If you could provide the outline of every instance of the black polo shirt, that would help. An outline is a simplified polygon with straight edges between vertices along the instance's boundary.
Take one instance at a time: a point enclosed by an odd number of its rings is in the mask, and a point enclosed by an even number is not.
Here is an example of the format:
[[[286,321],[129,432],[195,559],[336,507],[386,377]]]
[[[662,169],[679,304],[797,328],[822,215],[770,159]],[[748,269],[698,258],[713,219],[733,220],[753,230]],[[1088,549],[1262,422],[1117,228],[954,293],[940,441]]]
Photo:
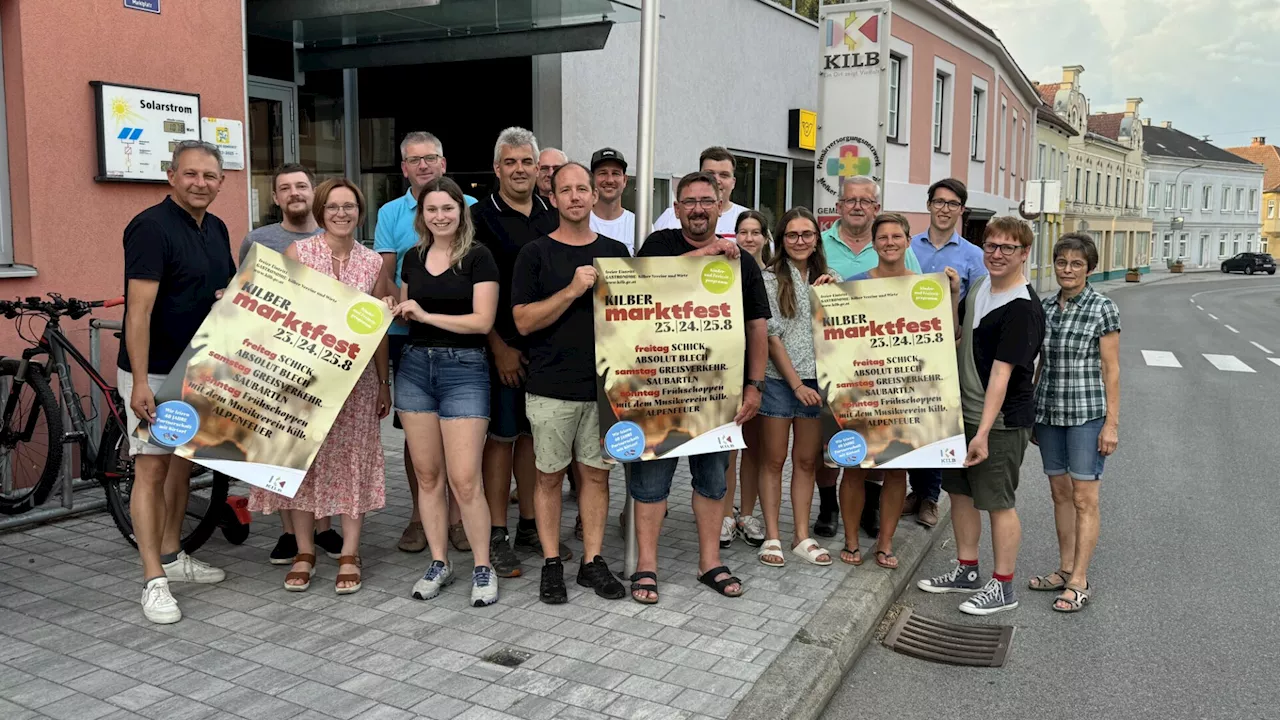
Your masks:
[[[126,309],[128,305],[128,281],[132,279],[159,281],[159,286],[150,321],[148,374],[169,374],[215,302],[215,293],[227,286],[235,272],[226,224],[210,213],[205,214],[202,226],[169,196],[164,201],[141,212],[126,227],[123,238],[125,265]],[[118,367],[127,372],[132,372],[126,339],[119,344]]]
[[[509,345],[519,348],[525,348],[525,340],[516,329],[512,313],[512,281],[516,257],[525,245],[557,229],[559,222],[558,212],[534,192],[532,199],[532,210],[528,216],[512,208],[496,192],[479,201],[470,208],[477,241],[488,247],[498,266],[500,277],[499,286],[500,292],[494,328],[501,338]]]

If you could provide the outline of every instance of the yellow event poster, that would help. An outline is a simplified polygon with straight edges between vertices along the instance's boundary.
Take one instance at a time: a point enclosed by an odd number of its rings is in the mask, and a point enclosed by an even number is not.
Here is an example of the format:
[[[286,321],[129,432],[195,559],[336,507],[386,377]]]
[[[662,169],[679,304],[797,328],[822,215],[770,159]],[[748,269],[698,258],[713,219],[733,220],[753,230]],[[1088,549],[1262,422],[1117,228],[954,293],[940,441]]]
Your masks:
[[[653,257],[595,260],[598,279],[594,292],[595,351],[601,440],[607,462],[624,462],[703,454],[745,447],[740,427],[733,420],[741,404],[745,355],[745,330],[739,261],[716,257]]]
[[[966,451],[960,400],[953,315],[947,277],[940,274],[843,282],[811,288],[814,340],[819,384],[826,401],[823,419],[827,466],[896,469],[961,467]]]
[[[389,310],[379,301],[256,243],[220,300],[214,306],[157,394],[157,423],[139,428],[138,436],[214,470],[292,498],[353,387],[377,349],[391,322]]]

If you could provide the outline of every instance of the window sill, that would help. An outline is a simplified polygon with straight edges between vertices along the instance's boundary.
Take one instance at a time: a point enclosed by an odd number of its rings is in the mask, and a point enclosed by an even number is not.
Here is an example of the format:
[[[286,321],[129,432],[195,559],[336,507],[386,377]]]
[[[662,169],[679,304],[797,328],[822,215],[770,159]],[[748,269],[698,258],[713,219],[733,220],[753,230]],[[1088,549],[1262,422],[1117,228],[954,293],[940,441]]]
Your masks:
[[[38,273],[37,269],[33,266],[18,264],[12,265],[0,266],[0,279],[11,278],[25,278],[36,277]]]
[[[945,151],[935,147],[933,149],[933,153],[939,155],[948,156],[951,154],[949,151]]]
[[[981,158],[976,156],[971,156],[970,159],[971,162],[981,163],[985,163],[985,158]]]
[[[886,138],[886,142],[893,145],[904,147],[908,146],[908,142],[901,141],[895,138]]]

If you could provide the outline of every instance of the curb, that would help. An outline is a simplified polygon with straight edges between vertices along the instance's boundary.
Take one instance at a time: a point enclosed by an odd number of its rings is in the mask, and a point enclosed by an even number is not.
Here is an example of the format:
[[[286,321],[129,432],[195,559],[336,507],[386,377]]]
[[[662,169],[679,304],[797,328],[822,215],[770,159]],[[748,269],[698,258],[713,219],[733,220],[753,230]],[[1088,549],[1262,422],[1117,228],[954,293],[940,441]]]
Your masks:
[[[887,571],[870,562],[852,570],[814,615],[779,654],[731,713],[735,719],[754,720],[816,720],[823,712],[844,677],[876,634],[884,614],[909,584],[934,543],[950,537],[950,508],[944,492],[940,505],[938,526],[928,531],[913,522],[900,524],[893,547],[901,565],[896,571]]]

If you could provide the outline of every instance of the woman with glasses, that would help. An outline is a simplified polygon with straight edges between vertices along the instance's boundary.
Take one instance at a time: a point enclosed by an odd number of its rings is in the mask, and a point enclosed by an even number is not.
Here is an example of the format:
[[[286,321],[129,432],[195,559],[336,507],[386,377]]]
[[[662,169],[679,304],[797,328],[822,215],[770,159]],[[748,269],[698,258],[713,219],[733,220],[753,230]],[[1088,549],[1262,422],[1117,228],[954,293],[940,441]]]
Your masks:
[[[473,556],[471,604],[478,608],[498,601],[497,581],[489,561],[490,515],[481,477],[481,458],[489,423],[490,405],[489,367],[485,337],[493,325],[498,302],[499,269],[491,252],[477,241],[461,189],[454,181],[443,177],[429,181],[417,193],[418,212],[414,224],[419,241],[404,257],[399,298],[386,298],[395,315],[409,321],[409,340],[397,367],[395,405],[402,422],[418,485],[418,507],[433,560],[411,591],[418,600],[434,599],[455,577],[449,558],[446,481],[461,512],[463,525]]]
[[[749,546],[758,547],[765,541],[765,529],[761,519],[753,514],[758,495],[758,482],[761,420],[758,415],[742,427],[746,448],[741,454],[741,467],[739,472],[739,452],[735,450],[730,452],[726,481],[727,490],[724,501],[724,516],[720,537],[720,547],[728,548],[736,535],[741,537]],[[772,258],[773,242],[765,216],[757,210],[746,210],[738,216],[735,226],[736,240],[739,247],[753,257],[761,268],[767,268]],[[734,500],[735,485],[740,484],[741,495],[740,505],[735,509]]]
[[[1046,332],[1042,349],[1035,395],[1036,421],[1033,438],[1040,448],[1043,466],[1050,481],[1060,554],[1059,570],[1031,579],[1029,588],[1040,591],[1060,591],[1051,608],[1068,614],[1079,611],[1091,600],[1087,572],[1099,535],[1099,485],[1106,457],[1118,447],[1120,320],[1115,302],[1093,290],[1086,279],[1098,263],[1098,253],[1092,238],[1076,232],[1062,236],[1053,249],[1055,275],[1061,291],[1043,302]]]
[[[879,529],[875,544],[874,555],[877,565],[890,570],[898,569],[898,560],[893,551],[893,539],[904,507],[907,484],[907,469],[869,471],[851,467],[845,469],[840,486],[840,505],[845,528],[845,542],[840,554],[842,562],[857,566],[863,562],[856,533],[849,533],[861,516],[866,500],[865,482],[869,480],[881,485],[879,496]],[[920,274],[908,267],[906,259],[911,242],[911,232],[907,219],[899,213],[881,213],[872,223],[872,242],[879,261],[877,266],[851,277],[850,280],[861,280],[902,277]],[[952,267],[946,267],[945,272],[950,282],[952,295],[959,293],[959,275]]]
[[[768,321],[769,360],[766,369],[765,389],[760,410],[761,471],[758,485],[767,538],[758,551],[760,563],[778,568],[785,564],[779,529],[782,476],[790,442],[792,465],[791,494],[794,517],[794,532],[790,545],[793,554],[814,565],[831,565],[830,553],[809,536],[808,530],[814,492],[816,468],[821,456],[821,396],[819,392],[814,352],[809,285],[837,282],[840,278],[828,269],[816,219],[807,208],[797,207],[786,212],[778,222],[776,235],[782,245],[769,264],[764,279],[772,316]]]
[[[268,513],[278,510],[290,513],[299,550],[285,579],[285,590],[299,592],[309,589],[316,562],[313,534],[316,516],[341,516],[343,542],[334,590],[340,595],[355,593],[362,588],[359,551],[360,536],[364,515],[385,505],[385,468],[380,436],[380,420],[388,415],[391,408],[387,342],[384,336],[372,360],[357,381],[293,499],[258,488],[251,490],[250,509]],[[285,250],[285,256],[364,293],[373,292],[381,266],[381,256],[356,241],[355,233],[365,215],[365,200],[359,188],[346,179],[330,179],[316,187],[313,210],[322,233],[295,242]]]

